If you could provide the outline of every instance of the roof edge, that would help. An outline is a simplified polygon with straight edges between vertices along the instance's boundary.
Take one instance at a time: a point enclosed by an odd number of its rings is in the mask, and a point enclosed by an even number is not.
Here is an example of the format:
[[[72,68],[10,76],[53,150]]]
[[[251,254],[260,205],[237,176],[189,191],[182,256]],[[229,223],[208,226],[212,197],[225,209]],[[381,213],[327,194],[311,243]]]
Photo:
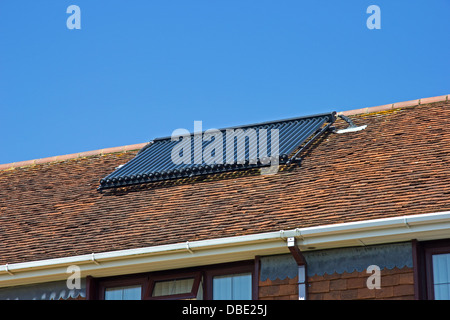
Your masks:
[[[9,169],[29,166],[59,161],[64,161],[74,159],[83,158],[91,156],[108,154],[113,153],[117,153],[138,150],[144,147],[148,143],[139,143],[141,144],[136,144],[95,150],[77,153],[63,155],[43,158],[31,160],[16,162],[5,164],[0,164],[0,170],[4,170]]]
[[[144,147],[148,143],[137,144],[115,147],[95,150],[77,153],[63,155],[44,158],[24,161],[10,163],[4,164],[0,164],[0,171],[3,170],[23,167],[59,161],[63,161],[91,156],[107,154],[111,153],[124,152],[138,150]],[[344,116],[352,115],[365,114],[390,110],[410,107],[432,103],[448,101],[450,100],[450,94],[438,96],[418,99],[377,106],[356,109],[345,111],[341,111],[336,114],[341,115],[346,115]]]
[[[219,131],[224,131],[234,129],[242,129],[251,127],[255,127],[273,124],[285,122],[295,121],[321,117],[326,117],[328,122],[334,122],[336,119],[337,111],[329,112],[311,115],[298,117],[287,118],[278,120],[274,120],[257,123],[227,127],[216,129]],[[167,136],[165,137],[156,138],[152,140],[154,142],[164,140],[171,140],[173,136]],[[198,134],[205,134],[209,130],[203,130],[202,132],[198,132]],[[190,132],[192,138],[197,132]]]
[[[445,102],[450,100],[450,95],[443,95],[441,96],[437,96],[406,101],[383,105],[356,109],[338,112],[338,115],[342,115],[347,116],[351,115],[366,114],[378,112],[386,111],[411,107],[427,104],[439,102]]]
[[[211,264],[253,259],[255,255],[269,255],[285,253],[289,253],[286,241],[289,237],[297,238],[299,247],[304,251],[359,246],[365,246],[410,241],[414,239],[420,241],[442,239],[446,238],[450,229],[450,211],[400,216],[334,224],[275,231],[238,236],[192,241],[138,248],[104,252],[25,262],[0,265],[0,287],[11,286],[68,279],[67,267],[73,265],[79,266],[83,277],[89,275],[96,277],[113,276],[123,274],[157,271]]]

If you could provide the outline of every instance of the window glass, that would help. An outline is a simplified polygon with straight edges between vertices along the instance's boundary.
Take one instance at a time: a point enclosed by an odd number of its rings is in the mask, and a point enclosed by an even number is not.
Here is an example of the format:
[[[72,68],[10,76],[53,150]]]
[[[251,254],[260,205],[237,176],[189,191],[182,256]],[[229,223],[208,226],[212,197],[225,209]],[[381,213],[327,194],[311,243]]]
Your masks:
[[[213,300],[252,300],[252,277],[251,273],[241,273],[243,274],[238,274],[219,276],[215,276],[213,279]]]
[[[191,293],[194,282],[194,278],[190,278],[188,279],[175,279],[167,281],[159,281],[155,282],[155,284],[152,295],[153,297],[164,296],[189,293]]]
[[[105,289],[105,300],[141,300],[141,286],[129,286],[127,287],[121,287],[109,288]]]
[[[432,256],[434,290],[435,300],[450,300],[450,253],[445,254],[436,254]]]

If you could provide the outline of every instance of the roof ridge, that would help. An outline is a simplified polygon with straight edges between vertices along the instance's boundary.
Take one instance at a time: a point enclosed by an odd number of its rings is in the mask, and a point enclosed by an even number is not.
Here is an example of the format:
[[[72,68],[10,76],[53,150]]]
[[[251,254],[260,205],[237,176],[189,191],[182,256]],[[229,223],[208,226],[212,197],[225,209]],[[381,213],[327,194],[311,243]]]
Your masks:
[[[55,156],[37,159],[4,164],[0,164],[0,170],[23,167],[32,165],[41,164],[58,161],[63,161],[73,159],[82,158],[90,156],[100,155],[114,153],[131,151],[140,149],[144,147],[147,143],[141,143],[139,144],[135,144],[108,148],[100,149],[89,151],[70,154]]]
[[[65,160],[81,158],[90,156],[107,154],[111,153],[124,152],[136,150],[143,148],[148,143],[142,143],[138,144],[135,144],[101,149],[77,153],[56,156],[37,159],[4,164],[0,164],[0,170],[3,170],[41,164],[58,161],[65,161]],[[450,99],[450,94],[447,95],[437,96],[389,104],[377,106],[356,109],[338,112],[337,114],[348,115],[366,114],[371,113],[415,106],[420,105],[438,102],[449,101]]]
[[[437,96],[406,101],[383,105],[362,108],[344,111],[338,112],[338,115],[344,115],[346,116],[350,115],[365,114],[390,110],[404,108],[433,103],[438,102],[450,101],[450,95],[443,95],[441,96]]]

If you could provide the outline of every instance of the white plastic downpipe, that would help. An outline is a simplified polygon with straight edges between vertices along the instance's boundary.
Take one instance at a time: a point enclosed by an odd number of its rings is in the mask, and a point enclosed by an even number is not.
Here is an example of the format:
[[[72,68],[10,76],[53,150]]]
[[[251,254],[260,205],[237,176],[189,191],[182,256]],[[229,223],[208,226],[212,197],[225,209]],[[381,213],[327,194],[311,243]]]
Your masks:
[[[303,255],[297,245],[295,237],[288,237],[287,240],[287,245],[290,251],[297,263],[298,267],[298,300],[306,300],[307,292],[306,288],[307,284],[306,270],[306,261]]]

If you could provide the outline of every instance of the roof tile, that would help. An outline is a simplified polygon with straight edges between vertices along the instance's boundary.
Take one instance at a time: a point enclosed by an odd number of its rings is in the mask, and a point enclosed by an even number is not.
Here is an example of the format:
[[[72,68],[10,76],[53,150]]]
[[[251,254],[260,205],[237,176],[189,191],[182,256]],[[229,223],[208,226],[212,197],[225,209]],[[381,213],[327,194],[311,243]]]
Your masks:
[[[121,153],[99,153],[85,157],[78,156],[71,161],[59,161],[0,171],[0,264],[20,262],[180,242],[290,229],[294,228],[450,210],[450,133],[448,129],[450,122],[450,101],[402,109],[397,112],[367,114],[363,117],[351,117],[356,125],[368,125],[366,130],[344,134],[328,134],[318,142],[299,166],[292,166],[272,176],[262,176],[256,173],[227,174],[196,179],[161,183],[103,193],[96,191],[99,180],[120,165],[133,158],[137,150],[110,149]],[[339,119],[335,124],[337,128],[345,128],[347,124]],[[36,164],[35,160],[21,163]]]

